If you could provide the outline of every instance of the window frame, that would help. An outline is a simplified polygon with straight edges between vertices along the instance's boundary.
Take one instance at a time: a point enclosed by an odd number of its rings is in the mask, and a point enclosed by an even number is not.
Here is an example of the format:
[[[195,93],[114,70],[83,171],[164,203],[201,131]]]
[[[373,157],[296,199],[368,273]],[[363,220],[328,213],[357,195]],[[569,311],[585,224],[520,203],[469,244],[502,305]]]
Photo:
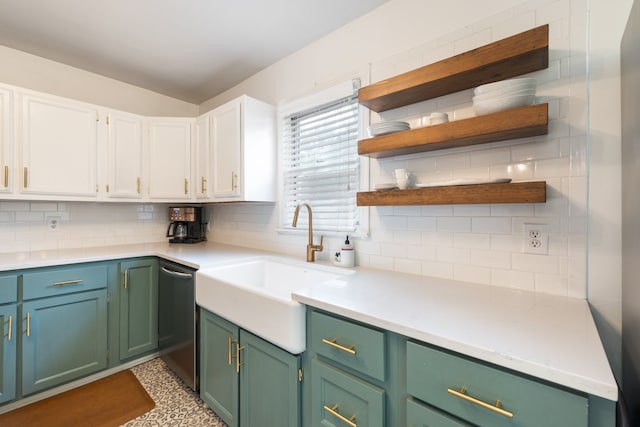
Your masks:
[[[279,157],[278,176],[278,185],[279,191],[278,196],[279,206],[278,232],[282,234],[307,234],[307,228],[295,228],[290,224],[285,223],[286,213],[284,176],[285,174],[284,143],[285,145],[283,123],[287,116],[335,101],[350,95],[360,87],[360,79],[356,78],[315,93],[283,104],[279,107],[277,116],[278,124],[278,153]],[[359,220],[356,231],[348,233],[350,237],[365,238],[369,236],[369,207],[357,207]],[[362,156],[358,156],[359,164],[359,191],[366,191],[369,187],[369,158]],[[357,140],[361,140],[368,118],[363,107],[358,105],[358,135]],[[345,232],[336,230],[322,230],[322,235],[331,237],[335,236],[344,238]]]

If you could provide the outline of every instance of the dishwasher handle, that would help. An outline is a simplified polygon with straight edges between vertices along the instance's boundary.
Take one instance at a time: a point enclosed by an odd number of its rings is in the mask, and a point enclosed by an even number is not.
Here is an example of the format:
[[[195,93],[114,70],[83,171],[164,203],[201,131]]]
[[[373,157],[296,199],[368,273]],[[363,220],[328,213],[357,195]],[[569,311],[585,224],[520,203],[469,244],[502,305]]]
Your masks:
[[[185,279],[191,279],[193,278],[193,274],[189,273],[185,273],[177,271],[171,270],[163,266],[162,265],[161,270],[164,272],[172,276]]]

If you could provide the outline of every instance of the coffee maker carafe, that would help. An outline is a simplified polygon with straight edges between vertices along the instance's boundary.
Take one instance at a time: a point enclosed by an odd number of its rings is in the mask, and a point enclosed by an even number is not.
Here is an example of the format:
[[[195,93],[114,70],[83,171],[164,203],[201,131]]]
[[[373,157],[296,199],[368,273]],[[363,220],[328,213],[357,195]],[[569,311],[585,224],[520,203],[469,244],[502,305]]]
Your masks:
[[[181,222],[171,222],[167,230],[167,237],[171,237],[179,240],[187,238],[187,234],[188,226],[186,222],[179,221]]]
[[[203,211],[203,207],[193,206],[185,207],[169,207],[169,218],[171,222],[168,227],[166,237],[170,237],[169,243],[194,243],[206,241],[205,232],[206,234],[206,222],[202,222]]]

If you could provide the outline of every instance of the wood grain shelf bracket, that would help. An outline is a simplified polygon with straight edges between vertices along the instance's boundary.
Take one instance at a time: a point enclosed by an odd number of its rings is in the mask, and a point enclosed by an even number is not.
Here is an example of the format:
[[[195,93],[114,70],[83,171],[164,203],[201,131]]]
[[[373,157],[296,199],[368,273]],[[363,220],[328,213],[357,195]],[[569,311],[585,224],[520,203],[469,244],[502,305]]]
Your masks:
[[[432,187],[401,190],[386,190],[357,193],[357,206],[429,205],[466,204],[499,204],[522,203],[546,203],[546,181],[532,181],[530,182],[500,183]]]
[[[548,68],[548,44],[549,25],[544,25],[434,63],[361,88],[359,92],[359,103],[376,112],[381,112],[424,101],[452,93],[476,87],[483,84],[494,82]]]

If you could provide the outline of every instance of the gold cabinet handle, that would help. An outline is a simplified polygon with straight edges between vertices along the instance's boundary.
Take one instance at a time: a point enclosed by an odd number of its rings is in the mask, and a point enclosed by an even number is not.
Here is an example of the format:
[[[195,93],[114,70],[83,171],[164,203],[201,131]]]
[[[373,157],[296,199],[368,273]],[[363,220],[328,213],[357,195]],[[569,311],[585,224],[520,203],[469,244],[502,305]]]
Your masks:
[[[356,355],[356,351],[354,347],[355,346],[346,347],[337,343],[337,338],[329,339],[323,338],[321,342],[332,347],[340,350],[354,356]]]
[[[232,346],[235,341],[233,340],[231,336],[229,336],[228,339],[228,365],[230,366],[232,363],[233,359],[232,350]]]
[[[30,312],[27,312],[26,317],[26,336],[29,337],[30,335]]]
[[[12,315],[10,315],[8,319],[8,325],[7,340],[10,341],[12,340]]]
[[[338,404],[336,404],[330,407],[326,405],[323,405],[324,410],[328,412],[345,423],[352,427],[357,427],[357,425],[355,421],[356,417],[355,415],[354,415],[349,418],[347,418],[343,415],[338,412]]]
[[[124,289],[127,289],[128,287],[128,270],[125,270],[123,276],[124,276],[123,281],[123,285]]]
[[[244,346],[240,346],[239,343],[236,343],[236,372],[239,373],[240,371],[240,367],[245,363],[240,361],[240,351],[244,350],[245,348]]]
[[[237,188],[237,174],[235,172],[231,172],[232,178],[232,189],[234,192]]]
[[[72,280],[55,282],[51,285],[54,287],[58,287],[72,285],[73,285],[84,282],[83,281],[83,279],[74,279],[76,280]]]
[[[465,387],[462,387],[459,391],[449,388],[447,390],[448,393],[474,404],[497,413],[504,416],[508,418],[513,418],[513,413],[502,408],[500,400],[497,400],[495,404],[491,404],[478,399],[468,395]]]
[[[203,177],[205,176],[201,177],[201,192],[202,194],[206,194],[207,189],[206,188],[207,181],[205,177]]]
[[[28,184],[28,167],[24,167],[23,170],[23,187],[26,188],[27,188]]]
[[[188,179],[185,178],[184,181],[184,194],[187,195],[188,193]]]
[[[140,194],[141,192],[141,181],[140,177],[137,177],[136,184],[137,193]]]
[[[6,165],[4,167],[4,187],[7,188],[8,188],[9,184],[9,180],[8,182],[9,176],[9,167],[10,166]]]

